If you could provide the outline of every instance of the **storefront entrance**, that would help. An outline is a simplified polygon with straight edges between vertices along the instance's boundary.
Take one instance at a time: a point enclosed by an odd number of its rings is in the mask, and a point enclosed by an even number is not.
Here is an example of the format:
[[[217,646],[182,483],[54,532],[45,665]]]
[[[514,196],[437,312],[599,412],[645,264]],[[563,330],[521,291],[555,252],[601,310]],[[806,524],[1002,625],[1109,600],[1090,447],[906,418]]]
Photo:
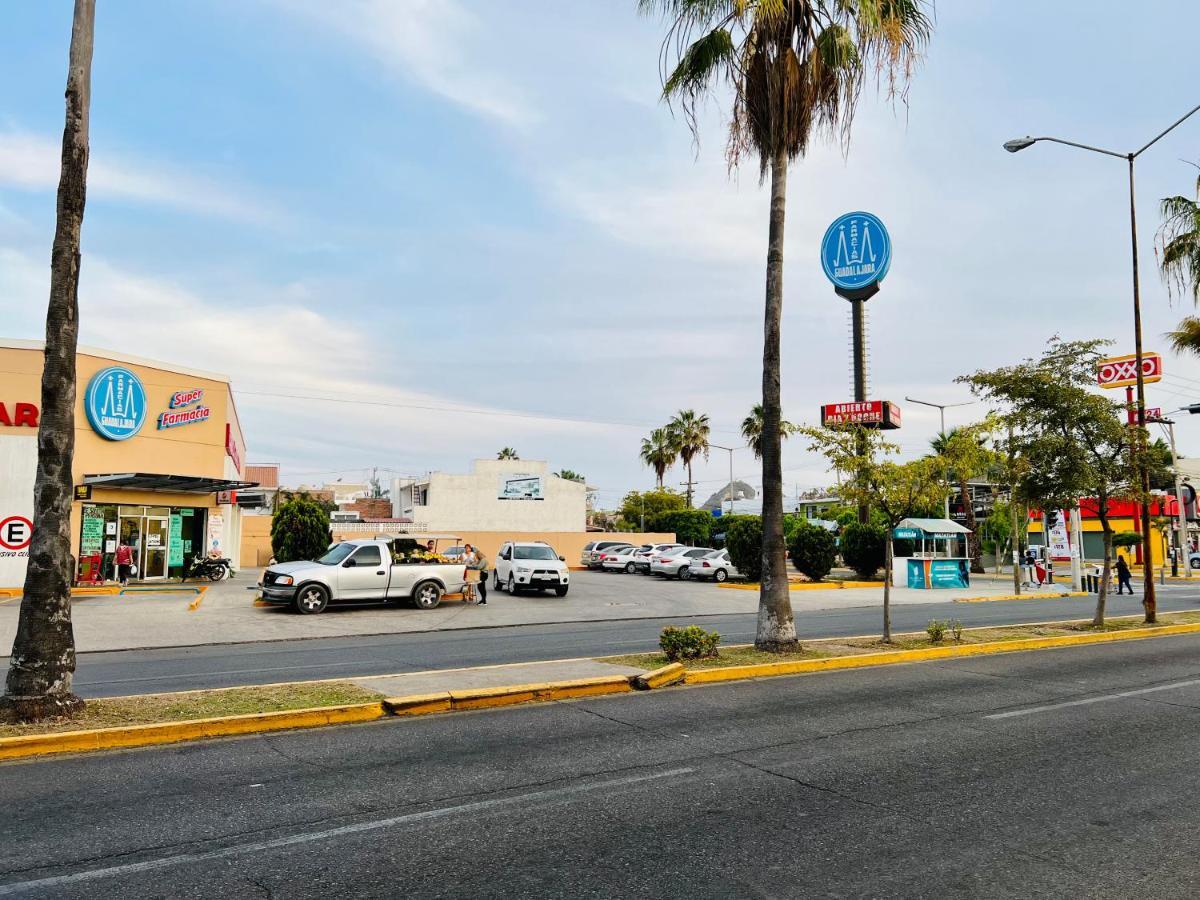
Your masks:
[[[129,507],[121,506],[119,510],[118,526],[119,544],[129,544],[134,550],[133,558],[138,580],[152,580],[166,578],[168,573],[168,524],[171,510],[164,507]]]
[[[204,550],[205,511],[202,507],[131,506],[108,504],[86,505],[83,509],[78,581],[113,580],[117,577],[114,558],[118,546],[128,544],[133,550],[133,563],[136,567],[135,580],[150,581],[183,576],[188,558]]]

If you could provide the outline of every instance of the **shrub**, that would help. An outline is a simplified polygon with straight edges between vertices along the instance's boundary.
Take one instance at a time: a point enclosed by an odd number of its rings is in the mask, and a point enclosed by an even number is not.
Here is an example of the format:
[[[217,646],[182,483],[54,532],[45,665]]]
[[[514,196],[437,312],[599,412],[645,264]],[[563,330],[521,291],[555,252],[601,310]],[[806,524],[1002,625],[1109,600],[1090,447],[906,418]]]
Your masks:
[[[805,524],[796,530],[788,549],[794,566],[802,573],[815,582],[822,580],[828,575],[836,560],[837,548],[836,540],[833,534],[821,527]]]
[[[685,659],[707,658],[716,656],[720,635],[717,631],[708,632],[695,624],[682,628],[671,626],[664,627],[660,635],[660,648],[670,662]]]
[[[960,620],[954,619],[949,624],[953,639],[956,643],[960,643],[962,639],[963,626]]]
[[[744,577],[750,581],[757,581],[761,580],[762,546],[762,524],[760,516],[737,516],[737,520],[730,523],[725,533],[725,544],[734,565]]]
[[[748,520],[761,521],[759,516],[746,514],[728,514],[718,517],[714,517],[711,526],[710,542],[715,549],[721,549],[728,546],[728,532],[735,523]]]
[[[271,527],[271,544],[274,557],[279,563],[297,560],[315,560],[324,554],[329,546],[331,539],[329,514],[322,505],[306,495],[300,495],[286,501],[275,512]]]
[[[865,525],[855,522],[844,528],[841,534],[839,546],[844,563],[855,571],[861,577],[868,578],[874,575],[885,563],[885,552],[886,530],[878,525],[870,524]]]
[[[947,628],[947,623],[939,620],[934,619],[929,621],[926,627],[926,631],[932,643],[939,643],[944,639]]]
[[[651,524],[649,517],[646,522],[654,531],[675,533],[677,541],[688,546],[704,547],[708,544],[714,519],[709,511],[692,509],[671,511],[656,516]]]

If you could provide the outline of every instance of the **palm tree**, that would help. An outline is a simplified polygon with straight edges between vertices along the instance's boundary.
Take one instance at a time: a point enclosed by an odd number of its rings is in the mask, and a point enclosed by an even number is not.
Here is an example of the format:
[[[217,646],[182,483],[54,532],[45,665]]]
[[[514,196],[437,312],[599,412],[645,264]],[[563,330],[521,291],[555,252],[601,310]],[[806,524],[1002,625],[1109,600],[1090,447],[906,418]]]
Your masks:
[[[497,453],[497,460],[519,460],[520,458],[514,448],[506,447]]]
[[[761,404],[756,404],[749,415],[742,422],[741,431],[744,438],[756,457],[761,458],[762,454],[762,446],[763,408]],[[780,437],[786,439],[798,430],[798,426],[781,419],[780,424]]]
[[[814,134],[836,136],[847,150],[854,113],[865,78],[872,72],[887,79],[889,95],[904,94],[912,69],[933,28],[923,0],[638,0],[643,13],[661,11],[671,22],[662,46],[664,99],[680,103],[694,136],[699,137],[697,109],[714,93],[723,98],[729,88],[733,98],[726,155],[732,167],[748,156],[757,157],[762,181],[770,173],[771,191],[766,277],[762,387],[763,535],[762,577],[756,645],[762,648],[787,647],[797,643],[789,595],[784,547],[780,419],[780,339],[786,187],[789,162],[806,153]]]
[[[676,461],[678,454],[673,445],[670,433],[666,427],[653,430],[648,438],[643,438],[640,453],[640,459],[644,464],[653,468],[656,474],[657,486],[660,491],[663,487],[663,478],[667,469]]]
[[[1160,207],[1163,222],[1158,233],[1156,250],[1162,275],[1167,284],[1169,291],[1191,296],[1194,302],[1200,305],[1200,203],[1183,196],[1175,196],[1162,199]],[[1198,177],[1196,187],[1197,198],[1200,199],[1200,177]]]
[[[1180,353],[1190,353],[1194,355],[1200,355],[1200,317],[1194,316],[1189,316],[1182,319],[1175,330],[1167,332],[1165,336],[1174,350]]]
[[[565,469],[556,473],[557,477],[565,480],[582,483],[586,481],[584,476],[569,469]]]
[[[81,232],[85,206],[89,140],[90,83],[94,30],[94,0],[75,0],[66,89],[66,111],[58,191],[56,228],[53,242],[41,392],[41,421],[38,436],[38,457],[34,489],[34,522],[22,600],[2,705],[3,714],[12,720],[31,721],[79,713],[84,702],[71,691],[75,664],[70,589],[73,574],[70,544],[75,427],[76,363]]]
[[[689,509],[692,505],[693,494],[692,461],[697,454],[703,453],[705,460],[709,455],[709,439],[710,428],[708,415],[697,415],[694,410],[681,410],[667,425],[668,433],[677,454],[686,467],[688,475],[686,493],[686,504]]]

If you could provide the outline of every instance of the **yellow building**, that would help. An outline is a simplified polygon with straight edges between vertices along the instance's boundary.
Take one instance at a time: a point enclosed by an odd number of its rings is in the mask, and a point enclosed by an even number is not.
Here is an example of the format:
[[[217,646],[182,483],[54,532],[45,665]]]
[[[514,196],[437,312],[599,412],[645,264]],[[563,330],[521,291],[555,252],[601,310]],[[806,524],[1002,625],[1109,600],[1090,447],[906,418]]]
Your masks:
[[[72,515],[72,552],[76,559],[76,580],[88,583],[113,578],[115,549],[124,542],[131,546],[139,580],[164,579],[182,574],[186,558],[215,550],[236,560],[242,529],[235,491],[254,485],[243,480],[245,444],[227,377],[81,346],[77,355],[74,475],[76,498]],[[42,342],[0,339],[0,512],[0,588],[23,585],[32,522],[43,349]]]

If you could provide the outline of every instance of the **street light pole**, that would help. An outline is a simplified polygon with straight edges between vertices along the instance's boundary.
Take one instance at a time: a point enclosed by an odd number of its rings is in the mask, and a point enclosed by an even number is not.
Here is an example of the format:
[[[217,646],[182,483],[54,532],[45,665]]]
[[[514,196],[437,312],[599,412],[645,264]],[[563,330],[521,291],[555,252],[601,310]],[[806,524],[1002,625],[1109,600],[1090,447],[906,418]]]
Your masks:
[[[956,403],[942,404],[917,399],[906,396],[906,401],[939,409],[940,417],[940,428],[939,435],[945,435],[945,423],[944,414],[946,408],[972,405],[975,401],[968,401]],[[949,506],[949,493],[944,498],[944,518],[950,519]],[[971,501],[966,497],[962,497],[963,505]]]
[[[728,447],[711,443],[708,445],[712,448],[728,451],[729,455],[729,484],[728,488],[729,510],[729,514],[732,515],[734,510],[733,503],[733,485],[734,481],[733,470],[733,460],[732,455],[735,450],[744,449],[747,445],[739,447]]]
[[[1150,528],[1149,491],[1149,471],[1146,459],[1145,394],[1140,298],[1138,246],[1136,228],[1135,184],[1135,161],[1140,155],[1197,112],[1200,108],[1199,103],[1135,152],[1123,153],[1049,136],[1015,139],[1004,143],[1004,149],[1014,154],[1040,141],[1057,143],[1126,160],[1128,167],[1129,201],[1131,240],[1137,398],[1138,450],[1139,480],[1141,492],[1141,519],[1145,621],[1156,622],[1156,595],[1153,578],[1152,552]]]

